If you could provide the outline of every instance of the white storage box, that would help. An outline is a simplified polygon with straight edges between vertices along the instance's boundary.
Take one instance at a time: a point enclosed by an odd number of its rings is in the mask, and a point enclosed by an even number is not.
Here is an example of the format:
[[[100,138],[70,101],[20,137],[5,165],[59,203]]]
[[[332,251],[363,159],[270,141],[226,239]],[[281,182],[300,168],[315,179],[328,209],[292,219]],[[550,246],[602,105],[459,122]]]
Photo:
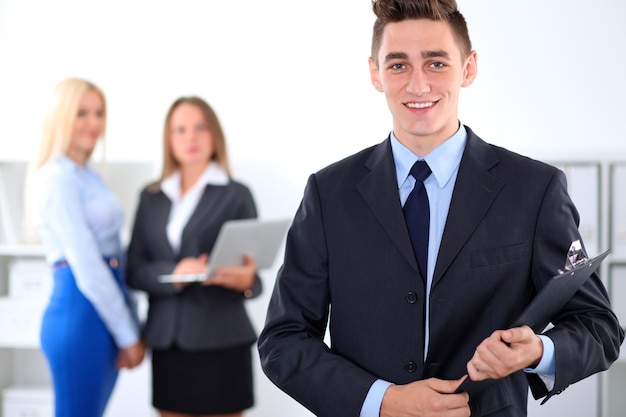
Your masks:
[[[11,298],[29,298],[34,297],[48,299],[52,288],[53,280],[51,267],[43,260],[20,259],[12,262],[9,271],[9,287],[8,296]]]
[[[43,313],[46,307],[46,303],[42,300],[38,298],[28,299],[19,299],[8,297],[0,297],[0,346],[6,347],[27,348],[37,348],[41,345],[39,341],[40,335],[40,330]]]
[[[3,417],[53,417],[54,413],[53,406],[53,394],[51,388],[35,387],[11,387],[3,390],[2,400],[3,406]]]

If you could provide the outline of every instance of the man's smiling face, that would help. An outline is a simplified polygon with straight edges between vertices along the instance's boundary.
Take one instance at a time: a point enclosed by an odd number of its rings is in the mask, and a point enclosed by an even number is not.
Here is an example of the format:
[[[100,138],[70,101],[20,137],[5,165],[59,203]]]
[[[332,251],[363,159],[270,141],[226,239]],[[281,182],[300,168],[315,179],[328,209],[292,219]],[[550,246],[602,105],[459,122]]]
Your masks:
[[[376,62],[370,58],[370,72],[372,82],[377,90],[384,93],[393,118],[393,126],[396,137],[406,146],[414,151],[419,149],[423,156],[435,147],[452,136],[458,130],[458,104],[460,89],[470,85],[476,76],[476,54],[474,50],[464,57],[448,23],[426,19],[413,19],[389,24],[385,26]]]

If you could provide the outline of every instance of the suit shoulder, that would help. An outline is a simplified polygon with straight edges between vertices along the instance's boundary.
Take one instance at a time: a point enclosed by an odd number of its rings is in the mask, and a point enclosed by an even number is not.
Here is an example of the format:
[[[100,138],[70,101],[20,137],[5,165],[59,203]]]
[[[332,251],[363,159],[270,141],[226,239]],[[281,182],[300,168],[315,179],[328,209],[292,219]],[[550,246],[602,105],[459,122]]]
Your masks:
[[[251,188],[244,183],[233,179],[231,177],[227,184],[223,185],[218,185],[214,187],[225,189],[226,195],[232,196],[231,198],[247,200],[254,200]],[[207,185],[208,188],[212,185]]]
[[[498,156],[500,160],[500,162],[507,166],[516,167],[517,169],[524,170],[527,172],[533,172],[533,174],[539,174],[541,173],[554,175],[555,172],[560,170],[558,168],[546,162],[539,160],[530,157],[507,149],[496,145],[490,144],[491,147]]]
[[[524,169],[531,169],[533,173],[546,172],[557,172],[557,168],[545,162],[537,160],[486,141],[474,133],[471,128],[465,126],[468,133],[468,140],[467,147],[472,156],[488,166],[492,164],[498,165],[502,167]]]
[[[140,198],[142,199],[146,198],[150,198],[156,195],[162,194],[159,181],[153,181],[143,186],[140,193]]]
[[[227,187],[229,187],[236,191],[239,191],[245,193],[250,193],[251,191],[247,184],[231,178],[231,179],[227,185]]]
[[[516,176],[520,172],[531,172],[535,175],[543,174],[548,175],[553,175],[559,170],[555,167],[549,164],[515,152],[503,147],[487,142],[474,133],[469,127],[466,127],[468,131],[468,138],[467,149],[469,154],[487,168],[492,167],[497,170],[508,170],[516,173]]]

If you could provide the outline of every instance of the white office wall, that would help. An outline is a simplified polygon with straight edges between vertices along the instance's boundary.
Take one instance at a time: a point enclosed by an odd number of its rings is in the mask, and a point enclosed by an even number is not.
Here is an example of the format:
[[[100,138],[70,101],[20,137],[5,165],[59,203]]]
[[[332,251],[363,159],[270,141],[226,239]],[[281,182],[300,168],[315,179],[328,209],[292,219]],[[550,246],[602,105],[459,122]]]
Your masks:
[[[277,0],[272,2],[192,0],[162,1],[0,0],[0,159],[28,159],[37,142],[43,104],[52,85],[66,76],[82,76],[100,85],[107,95],[109,111],[106,155],[113,160],[159,161],[163,118],[170,103],[180,95],[199,94],[214,106],[225,128],[235,175],[253,188],[262,218],[291,216],[297,207],[307,175],[329,163],[384,139],[392,123],[382,95],[370,86],[367,62],[373,18],[368,0],[310,1]],[[458,0],[468,22],[474,46],[478,51],[479,75],[474,85],[463,91],[460,118],[487,141],[537,157],[556,160],[562,157],[626,156],[626,142],[621,138],[626,85],[624,52],[626,3],[621,0],[506,0]],[[249,416],[295,416],[309,415],[272,387],[257,368],[258,405]],[[264,296],[249,305],[260,330],[274,275],[265,273],[267,290]]]
[[[197,94],[208,100],[215,108],[225,127],[235,173],[255,189],[264,216],[291,214],[297,204],[307,174],[339,158],[383,139],[391,126],[383,96],[371,87],[367,65],[373,19],[368,0],[312,2],[206,1],[199,0],[86,2],[81,0],[0,0],[0,147],[2,158],[28,158],[37,142],[43,104],[52,85],[66,76],[82,76],[99,84],[107,95],[109,107],[107,154],[110,159],[159,160],[163,118],[169,104],[180,95]],[[460,118],[486,140],[528,154],[554,159],[562,154],[588,156],[591,145],[600,153],[626,152],[626,142],[620,139],[622,99],[626,94],[625,59],[622,49],[626,28],[621,21],[626,12],[626,1],[600,0],[592,3],[580,0],[459,0],[460,7],[466,16],[475,48],[478,52],[479,74],[475,84],[462,92]]]

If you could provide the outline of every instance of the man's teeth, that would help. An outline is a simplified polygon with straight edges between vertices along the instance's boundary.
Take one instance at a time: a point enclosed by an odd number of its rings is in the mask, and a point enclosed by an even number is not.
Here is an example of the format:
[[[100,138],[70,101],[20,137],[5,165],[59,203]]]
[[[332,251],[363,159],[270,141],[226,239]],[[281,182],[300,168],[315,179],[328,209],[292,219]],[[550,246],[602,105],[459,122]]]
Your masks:
[[[423,109],[423,108],[432,107],[434,104],[434,102],[428,102],[426,103],[406,103],[406,106],[410,108]]]

